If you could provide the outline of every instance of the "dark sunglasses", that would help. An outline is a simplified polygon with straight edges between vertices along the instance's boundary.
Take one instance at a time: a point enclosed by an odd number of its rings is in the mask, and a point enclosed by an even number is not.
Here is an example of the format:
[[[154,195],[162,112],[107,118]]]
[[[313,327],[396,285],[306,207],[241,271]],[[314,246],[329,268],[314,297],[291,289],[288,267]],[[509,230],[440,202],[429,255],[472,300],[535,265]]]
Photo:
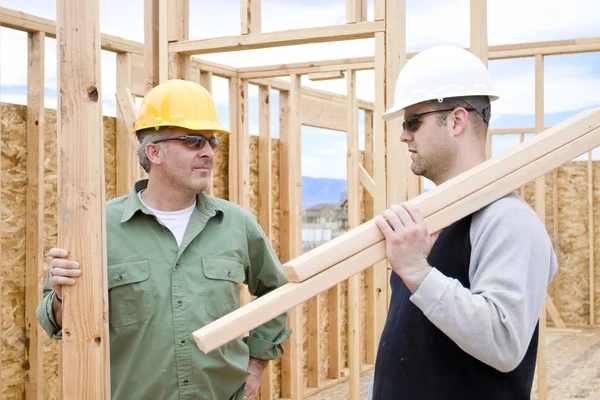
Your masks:
[[[421,117],[428,114],[452,111],[457,107],[445,109],[429,111],[421,113],[411,115],[405,118],[402,126],[405,131],[413,132],[417,130],[421,121]],[[466,107],[465,110],[470,111],[476,111],[476,109],[471,107]]]
[[[159,143],[171,140],[183,141],[186,146],[193,149],[198,150],[202,149],[205,145],[207,141],[212,149],[216,152],[218,145],[218,138],[213,136],[214,137],[207,138],[201,135],[185,135],[181,136],[163,139],[157,140],[152,143]]]

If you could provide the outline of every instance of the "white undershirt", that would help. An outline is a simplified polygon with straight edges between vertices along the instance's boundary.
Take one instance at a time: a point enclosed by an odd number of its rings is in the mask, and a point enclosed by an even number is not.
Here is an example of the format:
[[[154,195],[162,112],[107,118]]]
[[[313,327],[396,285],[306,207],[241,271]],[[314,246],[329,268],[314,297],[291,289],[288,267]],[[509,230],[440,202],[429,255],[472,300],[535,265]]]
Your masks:
[[[150,207],[143,201],[141,195],[142,191],[138,192],[138,196],[143,205],[155,215],[157,219],[171,231],[175,237],[179,246],[180,246],[190,218],[196,205],[196,202],[189,207],[181,210],[167,212],[154,209]]]

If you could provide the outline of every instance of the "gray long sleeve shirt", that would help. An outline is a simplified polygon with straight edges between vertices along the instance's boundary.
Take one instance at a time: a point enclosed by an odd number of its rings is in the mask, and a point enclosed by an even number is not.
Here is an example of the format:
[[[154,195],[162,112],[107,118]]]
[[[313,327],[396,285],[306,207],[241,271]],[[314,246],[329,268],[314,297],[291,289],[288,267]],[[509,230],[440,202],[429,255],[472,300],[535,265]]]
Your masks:
[[[465,288],[458,280],[445,276],[432,265],[433,269],[416,292],[409,298],[429,320],[467,353],[502,372],[511,371],[520,363],[528,347],[545,300],[547,286],[557,271],[557,259],[544,224],[527,203],[514,192],[473,214],[470,230],[471,254],[469,269],[470,289]]]

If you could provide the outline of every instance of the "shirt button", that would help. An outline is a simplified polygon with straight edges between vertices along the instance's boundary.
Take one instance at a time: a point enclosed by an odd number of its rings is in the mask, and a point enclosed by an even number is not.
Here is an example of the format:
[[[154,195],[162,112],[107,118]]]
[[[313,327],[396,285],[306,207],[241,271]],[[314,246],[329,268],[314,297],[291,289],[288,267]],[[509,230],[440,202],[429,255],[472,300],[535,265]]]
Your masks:
[[[179,268],[180,264],[178,263],[176,263],[175,266],[177,268]]]
[[[180,346],[186,345],[185,344],[185,340],[181,340],[180,342]]]
[[[182,300],[178,300],[178,302],[177,302],[179,306],[183,305],[183,301]]]
[[[189,381],[187,379],[182,382],[184,383],[182,384],[187,385]]]
[[[229,269],[227,272],[229,277],[233,276],[232,275],[232,273]]]

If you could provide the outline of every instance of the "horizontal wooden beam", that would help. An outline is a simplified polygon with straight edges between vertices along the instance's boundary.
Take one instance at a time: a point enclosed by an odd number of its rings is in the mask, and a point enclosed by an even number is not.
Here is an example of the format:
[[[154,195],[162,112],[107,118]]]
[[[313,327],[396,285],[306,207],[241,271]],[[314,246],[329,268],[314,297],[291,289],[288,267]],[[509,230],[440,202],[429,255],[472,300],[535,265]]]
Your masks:
[[[302,87],[302,94],[320,99],[346,104],[346,96],[335,93],[310,88],[306,87]],[[270,86],[272,89],[282,91],[290,91],[290,83],[279,79],[267,78],[260,78],[258,79],[250,79],[248,83],[260,86]],[[375,106],[374,103],[365,100],[357,99],[358,108],[364,110],[373,111]]]
[[[303,93],[302,98],[301,119],[302,125],[337,131],[347,132],[348,121],[347,118],[348,112],[347,107],[343,104],[339,102],[317,98]]]
[[[447,207],[479,189],[513,172],[527,164],[586,134],[600,125],[600,109],[584,111],[560,123],[496,157],[492,158],[428,191],[411,200],[421,211],[425,218]],[[373,219],[356,228],[284,264],[283,268],[290,282],[301,282],[319,273],[370,246],[385,239]]]
[[[56,38],[56,25],[55,21],[12,10],[6,8],[0,7],[0,26],[26,32],[43,32],[47,37]],[[122,52],[126,52],[143,55],[143,45],[137,42],[106,34],[101,34],[101,49],[117,53]]]
[[[340,79],[345,77],[344,71],[338,70],[334,71],[328,72],[319,72],[308,74],[308,79],[312,81],[316,81],[333,80]]]
[[[208,353],[262,324],[360,272],[386,257],[385,240],[366,246],[362,246],[361,250],[342,261],[327,268],[303,282],[291,282],[203,327],[193,332],[194,340],[201,351]],[[476,191],[465,191],[465,196],[453,204],[426,218],[426,222],[431,232],[436,231],[467,215],[476,211],[580,155],[600,145],[600,127],[589,131],[579,115],[552,135],[538,134],[543,137],[537,147],[553,141],[564,134],[578,132],[577,138],[552,151],[537,157],[532,147],[524,143],[513,152],[530,161],[523,164],[519,163],[520,167],[496,180],[490,180],[486,169],[475,168],[476,172],[468,179],[481,183]],[[584,113],[589,117],[600,118],[600,108],[594,114]],[[435,198],[444,196],[445,192],[437,191]],[[500,169],[503,163],[494,168]]]
[[[262,33],[197,40],[174,42],[170,44],[169,51],[190,55],[237,51],[286,46],[351,40],[375,37],[375,33],[385,31],[385,25],[384,21],[376,21],[312,28],[308,28]]]

